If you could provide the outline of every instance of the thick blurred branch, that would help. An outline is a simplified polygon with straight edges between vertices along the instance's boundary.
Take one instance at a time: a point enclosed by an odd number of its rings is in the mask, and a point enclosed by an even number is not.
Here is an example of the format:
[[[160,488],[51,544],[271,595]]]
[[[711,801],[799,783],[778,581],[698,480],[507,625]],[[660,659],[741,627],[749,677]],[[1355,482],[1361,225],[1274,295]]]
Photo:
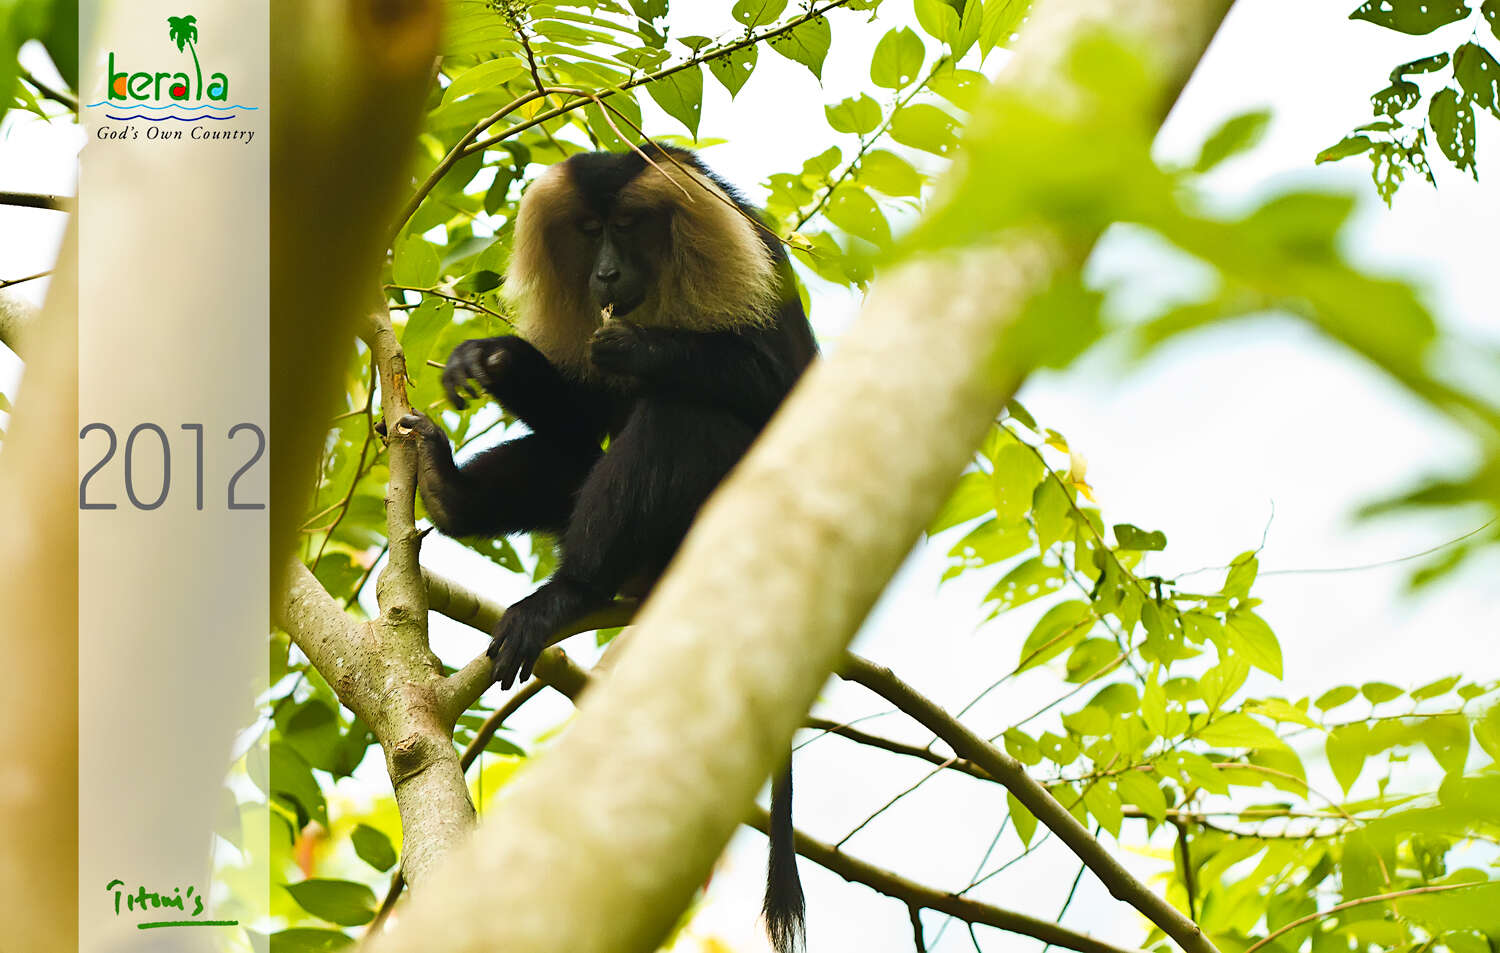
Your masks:
[[[272,351],[270,429],[274,442],[271,455],[272,572],[278,585],[306,506],[326,421],[335,415],[347,363],[360,322],[374,303],[389,221],[403,190],[438,47],[442,8],[440,0],[347,3],[340,0],[273,0],[272,19],[277,25],[272,67],[271,340]]]
[[[0,866],[0,895],[17,915],[6,917],[5,946],[19,950],[53,953],[77,950],[78,762],[78,519],[76,483],[78,438],[77,225],[66,236],[38,327],[46,331],[26,336],[27,367],[24,393],[18,395],[0,457],[0,499],[6,507],[0,523],[0,605],[6,609],[0,644],[11,672],[27,674],[13,679],[0,694],[0,722],[12,728],[0,776]]]

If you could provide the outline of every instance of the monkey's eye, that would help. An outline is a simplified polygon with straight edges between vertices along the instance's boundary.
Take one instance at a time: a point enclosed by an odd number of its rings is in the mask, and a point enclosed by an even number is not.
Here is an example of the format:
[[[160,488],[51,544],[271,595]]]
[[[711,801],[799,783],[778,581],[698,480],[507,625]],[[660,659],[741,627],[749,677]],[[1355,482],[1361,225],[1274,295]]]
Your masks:
[[[638,218],[634,215],[624,214],[616,217],[612,222],[612,227],[621,230],[627,230],[635,226],[638,222]]]
[[[596,219],[586,219],[578,222],[578,228],[583,234],[591,236],[598,236],[602,231],[602,222]]]

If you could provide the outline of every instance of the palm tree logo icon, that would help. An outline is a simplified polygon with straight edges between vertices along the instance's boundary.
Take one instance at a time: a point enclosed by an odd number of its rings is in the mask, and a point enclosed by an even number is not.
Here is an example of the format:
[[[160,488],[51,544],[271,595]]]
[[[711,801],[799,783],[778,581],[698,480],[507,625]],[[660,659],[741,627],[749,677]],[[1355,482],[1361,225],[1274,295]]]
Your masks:
[[[186,47],[191,53],[194,61],[197,80],[197,98],[201,100],[203,93],[203,80],[201,68],[195,45],[198,38],[198,30],[196,26],[196,17],[192,15],[168,17],[169,39],[174,42],[180,52]],[[170,93],[174,99],[186,98],[187,88],[181,84],[176,84],[171,88]]]

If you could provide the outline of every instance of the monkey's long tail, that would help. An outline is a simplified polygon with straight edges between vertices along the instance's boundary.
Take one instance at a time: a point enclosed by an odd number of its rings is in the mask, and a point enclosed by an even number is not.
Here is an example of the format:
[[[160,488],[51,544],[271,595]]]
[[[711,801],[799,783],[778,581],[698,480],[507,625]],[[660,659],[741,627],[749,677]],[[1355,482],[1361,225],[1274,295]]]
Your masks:
[[[777,953],[796,953],[803,948],[805,933],[805,901],[797,865],[792,814],[792,769],[789,761],[784,771],[773,780],[771,793],[767,884],[763,907],[763,913],[772,944]]]

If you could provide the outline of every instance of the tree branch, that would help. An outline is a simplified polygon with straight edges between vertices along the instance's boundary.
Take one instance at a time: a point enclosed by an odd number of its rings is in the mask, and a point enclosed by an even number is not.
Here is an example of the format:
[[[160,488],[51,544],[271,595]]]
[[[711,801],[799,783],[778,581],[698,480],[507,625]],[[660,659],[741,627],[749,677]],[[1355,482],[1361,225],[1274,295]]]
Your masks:
[[[0,205],[41,209],[66,212],[71,212],[74,206],[74,201],[71,197],[48,194],[27,193],[11,191],[0,191]]]
[[[873,691],[936,734],[961,757],[968,758],[1006,787],[1040,822],[1055,833],[1092,870],[1115,898],[1132,905],[1188,953],[1217,953],[1216,949],[1195,923],[1132,875],[1049,791],[1027,773],[1019,761],[989,743],[895,676],[890,670],[851,655],[841,675]]]
[[[1070,930],[1050,921],[1007,910],[920,884],[895,873],[851,856],[798,830],[795,835],[797,853],[838,874],[846,880],[863,885],[915,907],[938,911],[969,923],[986,925],[1034,938],[1080,953],[1131,953],[1127,949],[1110,944]],[[768,814],[757,807],[748,824],[763,833],[767,832]]]
[[[32,86],[44,97],[65,106],[75,113],[79,112],[79,104],[77,98],[70,93],[54,88],[40,80],[23,66],[19,68],[19,77]]]

